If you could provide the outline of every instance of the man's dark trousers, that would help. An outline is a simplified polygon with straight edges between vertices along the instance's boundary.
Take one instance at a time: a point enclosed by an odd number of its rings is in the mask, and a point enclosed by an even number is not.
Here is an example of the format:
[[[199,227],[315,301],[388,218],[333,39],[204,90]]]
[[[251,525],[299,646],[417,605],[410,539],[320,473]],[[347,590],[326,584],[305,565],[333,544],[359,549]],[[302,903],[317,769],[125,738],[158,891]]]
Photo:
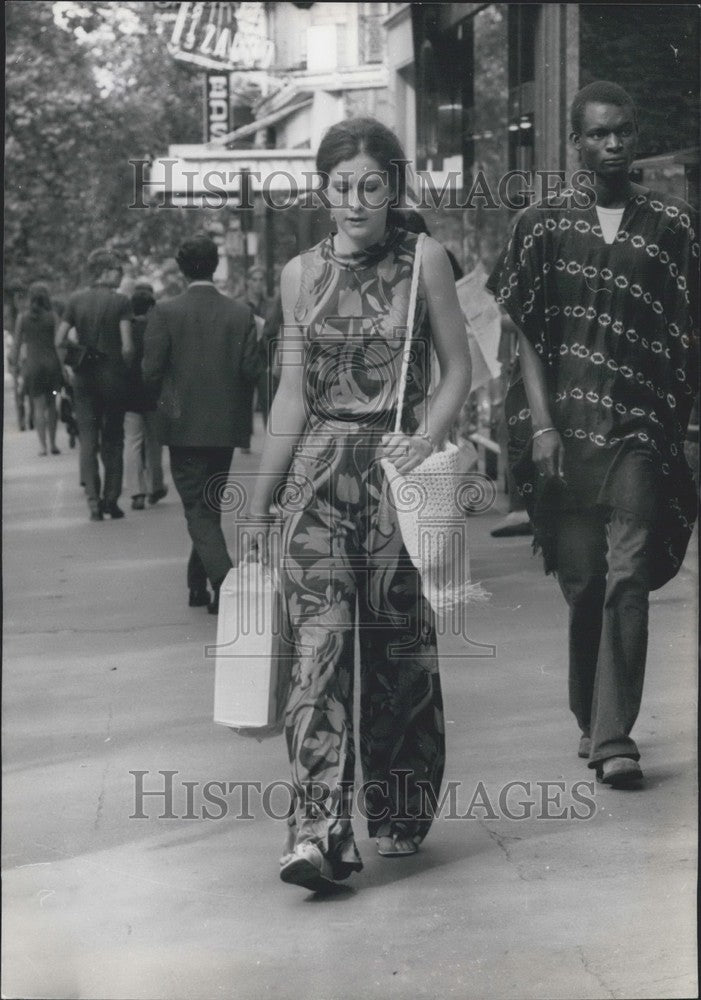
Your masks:
[[[80,479],[84,486],[87,498],[91,507],[99,503],[101,494],[98,453],[102,461],[104,473],[102,496],[106,505],[115,504],[121,495],[123,472],[124,419],[124,400],[119,391],[113,391],[111,386],[104,386],[96,379],[83,377],[76,374],[74,381],[74,411],[79,433]]]
[[[192,542],[192,549],[187,568],[188,588],[194,591],[204,591],[208,578],[213,588],[219,587],[232,565],[221,528],[221,510],[217,499],[222,493],[222,480],[228,475],[234,449],[230,447],[184,447],[170,446],[170,465],[172,477],[183,504],[188,529]]]
[[[613,508],[596,507],[588,510],[563,512],[558,516],[557,555],[559,584],[570,608],[569,635],[569,687],[570,705],[583,733],[591,735],[592,746],[589,767],[597,767],[608,757],[621,756],[639,760],[638,747],[629,735],[638,715],[641,702],[647,649],[650,578],[649,565],[651,525],[631,513]]]

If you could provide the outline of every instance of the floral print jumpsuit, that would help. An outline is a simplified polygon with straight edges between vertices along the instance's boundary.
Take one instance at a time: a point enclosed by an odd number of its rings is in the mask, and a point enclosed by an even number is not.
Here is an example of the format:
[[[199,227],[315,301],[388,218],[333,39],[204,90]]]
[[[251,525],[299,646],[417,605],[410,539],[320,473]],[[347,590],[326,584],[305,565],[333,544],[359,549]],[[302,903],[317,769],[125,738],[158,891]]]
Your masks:
[[[350,821],[359,808],[372,837],[387,830],[420,841],[429,830],[445,764],[444,725],[433,615],[421,591],[420,578],[404,548],[380,462],[380,437],[393,429],[401,359],[404,346],[416,235],[391,227],[381,243],[345,258],[335,254],[332,235],[302,255],[302,280],[293,318],[305,335],[304,365],[307,424],[286,479],[282,545],[282,578],[294,649],[292,685],[284,721],[296,801],[289,823],[289,847],[307,840],[316,844],[331,863],[336,879],[363,868]],[[411,434],[419,425],[429,382],[430,337],[425,300],[419,293],[401,430]],[[360,667],[360,757],[364,782],[360,794],[354,793],[355,745],[353,726],[354,671],[356,626]]]

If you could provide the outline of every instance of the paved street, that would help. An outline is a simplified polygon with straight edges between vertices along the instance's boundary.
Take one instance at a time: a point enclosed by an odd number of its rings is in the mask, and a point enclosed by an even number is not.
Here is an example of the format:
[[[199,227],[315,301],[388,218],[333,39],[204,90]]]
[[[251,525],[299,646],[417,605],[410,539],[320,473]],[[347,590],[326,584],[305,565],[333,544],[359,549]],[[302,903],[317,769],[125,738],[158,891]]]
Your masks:
[[[471,520],[474,577],[492,591],[491,603],[470,613],[471,647],[457,639],[444,642],[442,667],[449,751],[446,779],[455,782],[456,812],[473,818],[438,820],[417,857],[383,860],[356,821],[365,868],[347,891],[323,900],[279,881],[277,870],[284,825],[265,815],[259,797],[251,795],[251,819],[235,819],[241,796],[227,796],[229,814],[220,820],[201,818],[202,786],[208,781],[268,783],[289,777],[283,740],[247,741],[212,723],[213,661],[202,654],[215,637],[215,619],[187,606],[184,571],[188,545],[183,515],[173,488],[161,504],[116,522],[90,523],[78,479],[77,456],[59,433],[60,456],[39,458],[35,433],[19,433],[6,399],[4,470],[4,838],[3,997],[97,998],[377,1000],[684,997],[696,995],[696,573],[692,552],[678,578],[652,598],[649,666],[642,713],[635,731],[647,780],[643,791],[621,792],[575,785],[593,776],[576,756],[578,732],[567,708],[565,608],[554,580],[544,577],[526,539],[490,539],[499,510]],[[162,771],[174,771],[173,818],[162,818],[164,797],[143,800],[144,819],[136,819],[134,771],[146,771],[144,789],[164,789]],[[498,798],[506,783],[517,781],[504,804],[516,816],[534,802],[530,817],[509,820]],[[254,471],[260,433],[251,457],[235,455],[234,471]],[[476,656],[478,644],[495,645],[495,656]]]

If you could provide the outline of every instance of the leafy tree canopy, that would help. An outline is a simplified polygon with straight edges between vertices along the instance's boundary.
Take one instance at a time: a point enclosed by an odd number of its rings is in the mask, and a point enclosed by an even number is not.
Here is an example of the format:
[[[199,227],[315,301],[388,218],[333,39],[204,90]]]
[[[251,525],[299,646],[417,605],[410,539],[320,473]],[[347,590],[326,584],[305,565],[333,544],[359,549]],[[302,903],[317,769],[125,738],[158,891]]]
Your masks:
[[[170,143],[201,141],[201,75],[171,58],[166,47],[170,24],[164,24],[158,4],[147,2],[104,2],[52,3],[45,0],[8,0],[5,5],[7,60],[6,78],[5,247],[5,292],[27,287],[32,280],[45,279],[58,291],[70,290],[80,282],[84,261],[92,248],[105,244],[121,247],[140,264],[148,258],[168,258],[185,232],[202,225],[200,213],[171,210],[129,210],[133,174],[128,159],[163,154]]]

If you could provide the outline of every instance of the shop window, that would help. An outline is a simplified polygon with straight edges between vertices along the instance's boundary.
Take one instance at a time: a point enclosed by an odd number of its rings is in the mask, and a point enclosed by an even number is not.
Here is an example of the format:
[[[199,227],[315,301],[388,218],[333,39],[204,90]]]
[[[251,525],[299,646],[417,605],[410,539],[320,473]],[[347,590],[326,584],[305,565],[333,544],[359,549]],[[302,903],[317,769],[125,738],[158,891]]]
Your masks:
[[[699,21],[697,6],[689,4],[638,4],[634,6],[598,4],[579,4],[580,52],[580,87],[598,79],[615,81],[630,93],[640,113],[639,157],[649,157],[699,147],[699,75],[698,71]]]
[[[509,146],[509,168],[529,171],[534,166],[535,58],[535,48],[536,30],[541,4],[509,4],[508,9],[508,70],[509,104],[508,138]]]

